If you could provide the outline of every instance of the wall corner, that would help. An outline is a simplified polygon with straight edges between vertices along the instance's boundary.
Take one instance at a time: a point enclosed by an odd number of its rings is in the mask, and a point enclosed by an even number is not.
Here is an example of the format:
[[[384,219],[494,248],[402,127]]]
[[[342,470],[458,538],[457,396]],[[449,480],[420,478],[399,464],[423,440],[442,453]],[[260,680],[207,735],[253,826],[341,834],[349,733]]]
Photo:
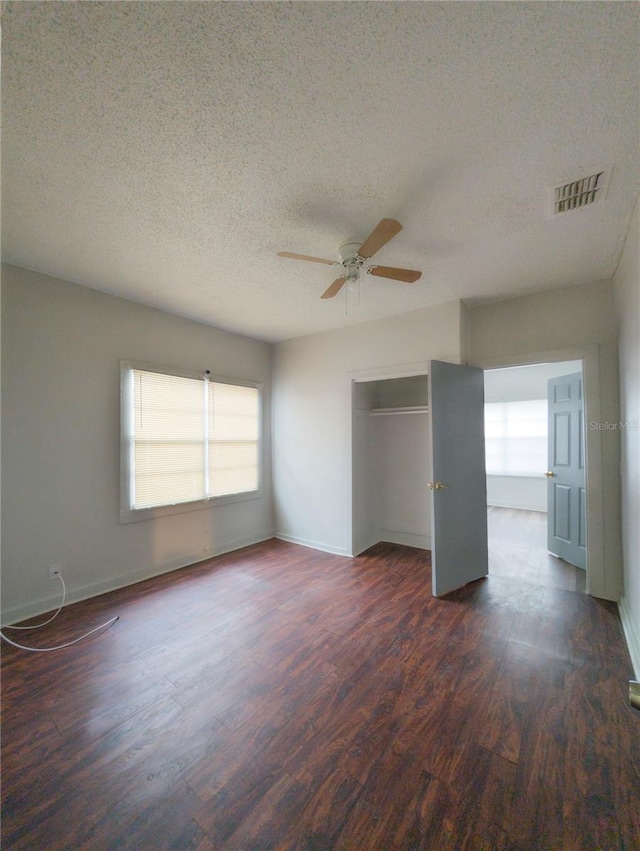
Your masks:
[[[624,595],[620,598],[618,606],[623,630],[632,665],[636,678],[640,679],[640,635],[634,622],[627,599]]]
[[[460,362],[463,365],[469,365],[468,356],[469,348],[469,308],[461,301],[459,301],[459,318]]]

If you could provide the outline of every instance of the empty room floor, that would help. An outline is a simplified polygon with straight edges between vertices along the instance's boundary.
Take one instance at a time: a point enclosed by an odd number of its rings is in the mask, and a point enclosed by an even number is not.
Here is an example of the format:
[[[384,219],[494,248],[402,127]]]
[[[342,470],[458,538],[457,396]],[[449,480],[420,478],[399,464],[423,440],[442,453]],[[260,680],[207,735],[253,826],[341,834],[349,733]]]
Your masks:
[[[31,654],[3,645],[3,849],[184,849],[249,851],[439,849],[628,849],[640,847],[640,715],[627,705],[628,679],[633,676],[615,605],[576,591],[492,575],[440,600],[431,597],[429,552],[381,543],[355,559],[336,556],[273,540],[64,609],[55,622],[28,639],[47,646],[67,640],[116,614],[121,617],[108,631],[65,651]]]
[[[543,512],[489,506],[487,514],[490,574],[506,579],[511,578],[533,584],[567,590],[586,592],[586,572],[549,553],[547,549],[547,513]]]

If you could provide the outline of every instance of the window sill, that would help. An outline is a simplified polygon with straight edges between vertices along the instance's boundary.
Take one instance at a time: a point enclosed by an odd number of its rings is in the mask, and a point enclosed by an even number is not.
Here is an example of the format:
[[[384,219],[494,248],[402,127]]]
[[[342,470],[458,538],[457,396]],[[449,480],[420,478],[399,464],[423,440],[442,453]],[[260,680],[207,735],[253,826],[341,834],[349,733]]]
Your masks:
[[[195,511],[214,508],[221,505],[243,502],[259,498],[263,495],[262,490],[258,490],[244,493],[226,495],[207,499],[169,505],[137,509],[120,509],[119,524],[127,524]]]

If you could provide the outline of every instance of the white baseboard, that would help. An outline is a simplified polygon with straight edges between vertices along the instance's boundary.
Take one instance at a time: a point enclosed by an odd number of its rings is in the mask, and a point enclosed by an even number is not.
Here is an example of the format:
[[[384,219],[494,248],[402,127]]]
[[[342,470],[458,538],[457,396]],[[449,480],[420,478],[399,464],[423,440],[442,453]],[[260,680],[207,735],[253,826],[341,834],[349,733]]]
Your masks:
[[[193,553],[165,563],[148,566],[123,575],[67,590],[65,606],[88,599],[135,584],[139,582],[205,561],[211,558],[271,539],[274,534],[258,537],[250,537],[227,542],[206,552]],[[2,612],[2,625],[11,625],[56,609],[60,604],[60,595],[53,595]]]
[[[375,537],[365,545],[359,546],[356,553],[349,552],[344,548],[340,548],[314,541],[280,533],[274,533],[277,539],[333,554],[351,557],[358,555],[380,542],[395,543],[422,549],[431,549],[431,539],[427,536],[391,530],[381,529]]]
[[[430,536],[394,530],[384,529],[379,529],[379,540],[385,542],[408,546],[420,549],[431,550],[431,540]]]
[[[322,551],[327,553],[345,556],[352,556],[345,548],[339,548],[323,543],[276,532],[273,536],[280,540],[313,549]]]
[[[621,620],[626,641],[636,678],[640,679],[640,636],[634,623],[625,597],[623,595],[618,604]]]
[[[496,501],[488,501],[487,504],[490,507],[494,507],[510,509],[516,509],[539,512],[540,513],[547,513],[547,507],[540,507],[540,504],[530,505],[523,505],[522,503],[514,504],[503,501],[498,502]]]
[[[380,539],[377,535],[364,545],[359,545],[355,550],[353,554],[354,558],[355,557],[362,554],[375,545],[380,542]]]
[[[359,547],[355,555],[359,555],[375,545],[382,542],[398,544],[420,549],[431,550],[431,538],[428,536],[394,530],[380,529],[377,535],[373,538],[365,545]]]

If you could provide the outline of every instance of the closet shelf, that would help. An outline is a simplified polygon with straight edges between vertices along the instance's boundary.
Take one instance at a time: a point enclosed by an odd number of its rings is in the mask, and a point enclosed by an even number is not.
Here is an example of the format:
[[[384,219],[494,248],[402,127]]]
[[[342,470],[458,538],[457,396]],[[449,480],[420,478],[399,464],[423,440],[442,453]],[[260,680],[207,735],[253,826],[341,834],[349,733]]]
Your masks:
[[[429,406],[407,406],[405,407],[397,407],[375,408],[370,410],[370,416],[384,416],[410,414],[429,413]]]

